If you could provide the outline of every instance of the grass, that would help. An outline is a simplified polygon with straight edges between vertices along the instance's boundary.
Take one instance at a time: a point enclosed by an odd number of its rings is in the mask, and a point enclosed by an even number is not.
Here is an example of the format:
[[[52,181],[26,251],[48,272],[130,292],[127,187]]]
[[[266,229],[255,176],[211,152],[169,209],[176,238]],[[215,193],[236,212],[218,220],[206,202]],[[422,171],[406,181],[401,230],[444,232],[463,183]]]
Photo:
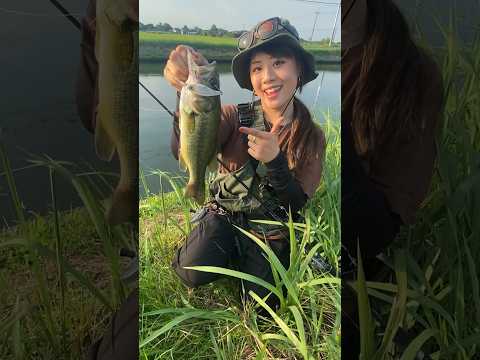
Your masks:
[[[201,51],[204,56],[211,61],[215,60],[218,62],[231,62],[232,58],[237,52],[237,39],[226,37],[218,37],[198,35],[189,35],[158,33],[152,33],[140,32],[139,37],[140,43],[139,48],[140,60],[144,62],[161,62],[166,61],[171,50],[180,44],[188,45]],[[340,48],[332,48],[321,45],[317,42],[310,42],[302,41],[302,45],[313,54],[317,62],[330,63],[339,63],[340,59]]]
[[[417,224],[403,230],[384,259],[389,272],[382,282],[364,282],[362,265],[358,269],[358,282],[351,285],[358,291],[362,348],[361,359],[413,359],[422,354],[434,359],[466,360],[480,358],[480,265],[480,120],[480,89],[479,85],[480,63],[480,32],[472,44],[464,45],[458,40],[453,25],[448,29],[442,29],[446,46],[438,53],[444,81],[446,102],[443,125],[438,134],[438,156],[434,178],[430,193],[420,211]]]
[[[340,249],[339,216],[339,190],[340,148],[338,124],[328,121],[324,126],[328,142],[323,180],[313,199],[309,203],[305,210],[306,220],[304,224],[288,223],[291,230],[291,266],[286,270],[266,245],[251,235],[249,237],[265,250],[274,271],[275,284],[263,284],[280,297],[281,307],[276,314],[264,302],[253,293],[255,300],[242,305],[236,294],[238,277],[261,283],[260,279],[253,278],[248,275],[221,268],[203,267],[196,270],[220,273],[226,276],[214,283],[193,290],[186,288],[177,277],[170,266],[175,247],[182,244],[188,232],[191,202],[183,197],[184,179],[170,176],[160,171],[154,173],[161,183],[161,190],[166,181],[170,182],[174,192],[154,194],[145,189],[149,196],[141,201],[140,212],[140,350],[142,359],[175,359],[179,358],[200,359],[331,359],[340,357],[340,278],[325,274],[320,274],[310,267],[309,260],[316,250],[327,258],[338,271],[338,256]],[[315,248],[307,255],[303,249],[308,243]],[[255,308],[264,308],[266,315],[257,315]],[[280,290],[283,283],[289,291],[285,297]]]
[[[104,205],[102,200],[111,190],[103,174],[96,172],[81,173],[72,164],[56,161],[46,157],[34,157],[33,166],[43,168],[50,177],[50,189],[42,189],[51,195],[51,213],[46,216],[26,215],[21,203],[21,189],[17,189],[13,171],[8,160],[7,150],[0,141],[0,155],[3,171],[0,175],[6,177],[11,201],[17,215],[17,225],[2,230],[0,238],[0,257],[2,265],[0,271],[0,297],[2,301],[0,309],[0,359],[75,359],[86,356],[88,349],[104,332],[113,312],[124,299],[128,289],[120,280],[120,272],[123,265],[118,253],[121,247],[132,247],[129,229],[120,227],[110,228],[103,219]],[[57,208],[57,180],[59,176],[65,178],[77,191],[84,204],[82,208],[61,212]]]

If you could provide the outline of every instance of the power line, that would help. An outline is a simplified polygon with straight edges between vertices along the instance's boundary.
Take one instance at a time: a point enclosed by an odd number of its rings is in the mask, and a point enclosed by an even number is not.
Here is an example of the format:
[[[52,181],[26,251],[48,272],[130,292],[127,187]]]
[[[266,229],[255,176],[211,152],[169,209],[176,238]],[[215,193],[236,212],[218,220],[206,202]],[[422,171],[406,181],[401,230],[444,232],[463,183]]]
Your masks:
[[[340,3],[335,3],[319,1],[307,0],[290,0],[292,1],[296,1],[312,3],[323,5],[327,5],[336,6],[340,5]]]

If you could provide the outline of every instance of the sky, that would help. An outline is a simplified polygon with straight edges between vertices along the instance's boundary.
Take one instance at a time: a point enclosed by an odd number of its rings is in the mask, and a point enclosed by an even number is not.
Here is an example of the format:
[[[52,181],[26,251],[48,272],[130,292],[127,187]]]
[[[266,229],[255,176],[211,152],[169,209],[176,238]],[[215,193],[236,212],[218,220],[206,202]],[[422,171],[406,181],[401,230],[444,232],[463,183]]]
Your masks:
[[[213,23],[218,27],[228,30],[236,30],[249,29],[262,20],[276,16],[286,18],[295,26],[301,37],[308,40],[311,36],[316,15],[315,11],[319,13],[312,40],[318,40],[331,36],[335,20],[338,5],[325,5],[316,3],[293,0],[189,0],[139,0],[140,8],[140,21],[145,24],[150,23],[154,24],[167,22],[174,27],[182,27],[186,25],[190,28],[197,26],[203,29],[209,29]],[[340,41],[340,16],[337,23],[335,40]],[[324,2],[338,4],[341,0],[318,0]]]

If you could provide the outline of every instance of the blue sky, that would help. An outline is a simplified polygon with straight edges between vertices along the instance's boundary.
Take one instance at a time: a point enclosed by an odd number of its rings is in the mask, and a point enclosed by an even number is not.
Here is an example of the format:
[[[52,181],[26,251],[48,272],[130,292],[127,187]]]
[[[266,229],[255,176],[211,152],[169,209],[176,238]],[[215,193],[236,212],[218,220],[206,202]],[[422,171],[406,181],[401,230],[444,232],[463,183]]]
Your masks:
[[[145,23],[151,23],[166,22],[175,27],[186,25],[190,27],[210,28],[212,24],[228,30],[238,30],[252,27],[258,22],[269,17],[278,16],[286,18],[296,27],[302,38],[309,39],[311,35],[315,18],[315,11],[319,12],[314,34],[313,40],[317,40],[331,36],[338,6],[332,5],[324,5],[306,2],[301,2],[293,0],[218,0],[140,0],[140,22]],[[340,40],[340,18],[337,24],[335,40]],[[341,0],[321,0],[330,3],[337,3]]]

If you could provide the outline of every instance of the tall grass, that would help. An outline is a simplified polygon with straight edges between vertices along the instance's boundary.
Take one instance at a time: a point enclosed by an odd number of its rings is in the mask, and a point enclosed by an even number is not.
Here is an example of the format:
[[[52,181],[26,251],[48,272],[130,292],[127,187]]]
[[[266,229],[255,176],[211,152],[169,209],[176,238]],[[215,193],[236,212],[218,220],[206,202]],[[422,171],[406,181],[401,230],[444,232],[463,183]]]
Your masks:
[[[472,44],[462,44],[457,37],[454,23],[447,29],[441,28],[446,45],[438,55],[444,80],[446,102],[443,125],[438,134],[438,157],[435,176],[429,196],[420,212],[417,224],[402,231],[390,253],[394,255],[395,262],[386,256],[385,263],[396,273],[385,282],[364,282],[363,269],[359,266],[358,282],[352,285],[357,289],[362,333],[361,359],[387,359],[391,358],[412,359],[427,355],[432,359],[478,359],[480,352],[480,293],[479,289],[480,267],[480,122],[480,31]],[[371,317],[372,309],[376,309],[375,321],[381,326],[374,330],[374,322]],[[370,297],[370,307],[366,291]]]
[[[339,183],[340,149],[338,126],[329,120],[324,127],[328,141],[323,181],[314,197],[305,209],[305,223],[288,223],[290,231],[291,256],[289,269],[285,268],[267,245],[244,230],[238,229],[264,250],[271,265],[275,280],[273,284],[266,283],[261,279],[234,270],[215,267],[196,267],[195,271],[204,271],[222,274],[223,278],[212,284],[193,290],[184,287],[170,266],[175,246],[181,246],[189,230],[191,202],[183,197],[184,180],[157,171],[154,176],[170,183],[174,189],[172,193],[155,195],[142,200],[140,210],[140,302],[141,306],[140,345],[141,357],[155,359],[169,358],[210,359],[272,359],[277,358],[300,359],[340,358],[340,305],[339,278],[317,272],[310,265],[310,260],[316,251],[328,257],[332,265],[337,269],[340,244],[339,223]],[[242,305],[237,297],[238,278],[251,281],[267,288],[280,299],[280,308],[276,313],[257,294],[251,293],[253,300]],[[259,315],[255,309],[264,309],[264,315]],[[304,251],[307,244],[312,245],[309,252]],[[288,289],[286,295],[281,291],[283,285]]]
[[[104,329],[110,315],[125,298],[126,288],[121,281],[119,251],[121,247],[133,248],[129,230],[124,227],[111,228],[105,221],[103,200],[112,189],[104,187],[108,182],[101,173],[74,173],[72,164],[56,161],[47,157],[31,156],[33,165],[44,169],[50,180],[50,189],[38,189],[38,191],[50,192],[52,211],[50,216],[27,216],[21,202],[21,189],[16,188],[14,172],[8,160],[7,150],[0,140],[0,156],[3,166],[2,176],[6,177],[11,200],[17,216],[17,226],[3,230],[0,242],[0,253],[7,266],[2,270],[0,280],[7,281],[4,276],[12,277],[12,282],[17,284],[18,296],[11,292],[1,293],[2,303],[0,317],[3,321],[0,330],[0,358],[76,359],[85,355],[87,348]],[[63,177],[77,192],[85,208],[68,213],[58,211],[57,177]],[[94,274],[110,276],[110,285],[99,288],[85,269],[76,268],[83,263],[93,264],[90,259],[102,254],[103,270]],[[72,258],[76,260],[76,265],[71,263]]]

